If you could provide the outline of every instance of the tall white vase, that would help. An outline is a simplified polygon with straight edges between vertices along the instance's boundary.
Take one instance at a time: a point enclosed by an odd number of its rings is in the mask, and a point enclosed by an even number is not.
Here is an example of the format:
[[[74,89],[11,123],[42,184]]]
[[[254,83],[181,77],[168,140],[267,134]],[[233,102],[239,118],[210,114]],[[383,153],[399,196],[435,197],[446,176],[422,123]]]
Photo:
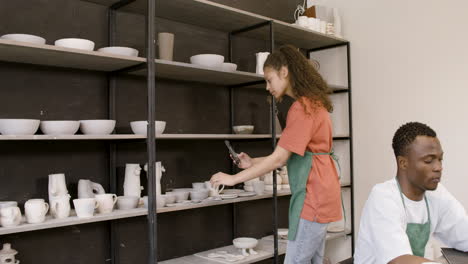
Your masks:
[[[141,197],[141,191],[143,188],[140,183],[140,180],[141,168],[139,164],[126,164],[125,177],[124,184],[123,189],[124,187],[124,196],[132,196]]]
[[[161,162],[159,161],[157,162],[155,162],[155,168],[156,186],[156,191],[157,195],[161,195],[161,185],[162,173],[166,171]],[[145,171],[148,171],[148,168],[147,163],[144,168]]]

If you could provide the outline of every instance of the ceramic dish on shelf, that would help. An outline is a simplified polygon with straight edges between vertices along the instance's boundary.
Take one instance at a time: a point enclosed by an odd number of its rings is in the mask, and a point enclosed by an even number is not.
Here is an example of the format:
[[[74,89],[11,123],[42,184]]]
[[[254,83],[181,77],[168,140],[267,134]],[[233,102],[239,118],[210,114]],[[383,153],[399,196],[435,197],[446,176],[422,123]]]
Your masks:
[[[197,55],[191,56],[190,59],[191,64],[197,65],[205,67],[217,69],[221,69],[224,60],[224,56],[216,54],[199,54]]]
[[[253,250],[257,245],[258,244],[258,240],[254,238],[246,237],[240,237],[233,240],[233,245],[237,248],[242,250],[242,255],[247,256],[252,255],[250,254],[254,255],[258,254],[257,252]]]
[[[254,190],[252,185],[244,185],[244,190],[248,192],[253,192]]]
[[[0,119],[0,134],[5,135],[34,135],[37,131],[39,127],[40,123],[40,120],[32,119]]]
[[[225,190],[221,191],[221,194],[237,194],[245,192],[243,191],[245,190],[237,189],[223,189]]]
[[[254,196],[257,194],[254,192],[241,192],[243,193],[239,193],[238,196],[241,197],[247,197]]]
[[[222,62],[221,69],[224,71],[232,72],[236,71],[237,67],[237,64],[225,62],[223,64]]]
[[[2,35],[0,38],[3,39],[16,41],[21,42],[36,44],[40,45],[44,45],[46,42],[47,41],[43,38],[39,36],[28,34],[5,34],[7,35]]]
[[[80,129],[83,134],[90,135],[107,135],[111,134],[115,127],[116,121],[114,120],[80,120]]]
[[[56,40],[54,43],[55,46],[61,47],[78,49],[82,50],[93,51],[94,49],[95,43],[92,41],[86,39],[76,38],[64,38],[62,39]]]
[[[148,121],[144,120],[145,121],[134,121],[130,122],[130,125],[132,130],[134,134],[141,135],[147,135],[147,131]],[[155,121],[155,134],[158,135],[163,133],[165,129],[166,123],[165,121]]]
[[[254,129],[254,126],[252,125],[241,125],[237,126],[233,126],[233,130],[235,134],[252,134]]]
[[[99,52],[111,54],[126,56],[133,56],[137,57],[139,52],[136,49],[128,47],[112,46],[110,47],[104,47],[97,50]]]
[[[234,199],[238,197],[238,194],[220,194],[219,197],[223,199],[223,200],[228,199]]]
[[[78,131],[80,126],[80,122],[78,121],[41,121],[40,126],[41,131],[46,135],[73,135]]]

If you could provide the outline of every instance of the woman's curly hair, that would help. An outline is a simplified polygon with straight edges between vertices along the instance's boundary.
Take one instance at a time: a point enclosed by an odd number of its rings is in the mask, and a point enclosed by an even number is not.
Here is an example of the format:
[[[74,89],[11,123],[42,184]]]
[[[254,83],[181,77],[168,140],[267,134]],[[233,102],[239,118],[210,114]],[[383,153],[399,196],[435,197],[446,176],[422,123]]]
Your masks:
[[[269,67],[277,71],[280,71],[281,67],[286,66],[289,72],[289,80],[294,97],[299,99],[307,114],[312,112],[307,109],[305,102],[302,101],[301,97],[308,98],[313,105],[318,106],[322,106],[329,112],[333,112],[333,107],[329,95],[331,91],[322,77],[312,65],[308,59],[295,47],[291,45],[284,45],[277,50],[270,54],[265,62],[264,67],[265,68]]]

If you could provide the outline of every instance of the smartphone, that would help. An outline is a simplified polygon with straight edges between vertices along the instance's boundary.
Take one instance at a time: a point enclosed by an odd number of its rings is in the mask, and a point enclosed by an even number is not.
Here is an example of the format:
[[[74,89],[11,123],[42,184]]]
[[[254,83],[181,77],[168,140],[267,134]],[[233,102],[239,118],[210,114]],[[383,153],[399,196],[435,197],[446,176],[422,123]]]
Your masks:
[[[224,141],[227,148],[228,148],[229,152],[233,159],[235,164],[238,165],[240,164],[240,159],[238,158],[238,154],[234,151],[229,141],[227,140]]]

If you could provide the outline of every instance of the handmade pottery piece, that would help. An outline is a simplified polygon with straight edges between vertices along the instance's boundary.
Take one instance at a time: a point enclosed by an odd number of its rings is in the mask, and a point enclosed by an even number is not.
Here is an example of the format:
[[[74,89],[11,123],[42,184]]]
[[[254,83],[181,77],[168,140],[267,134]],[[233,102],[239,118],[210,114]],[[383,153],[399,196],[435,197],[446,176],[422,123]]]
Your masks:
[[[45,216],[49,209],[49,204],[44,201],[44,199],[30,199],[24,204],[26,218],[28,223],[32,224],[41,223],[45,221]]]
[[[245,256],[249,256],[251,254],[256,255],[254,254],[258,254],[257,252],[253,250],[257,245],[258,244],[258,240],[254,238],[245,237],[241,237],[233,240],[233,245],[237,248],[242,250],[242,254]]]
[[[161,161],[157,161],[156,163],[155,161],[155,167],[156,185],[156,193],[157,195],[161,195],[161,185],[162,173],[166,171]],[[147,173],[148,169],[148,168],[147,164],[145,164],[144,169]]]
[[[0,211],[0,222],[1,226],[6,227],[10,227],[19,225],[21,221],[22,217],[19,207],[15,206],[11,206],[9,207],[1,208]]]
[[[73,202],[76,213],[79,218],[88,218],[93,217],[95,209],[99,206],[95,198],[83,198],[79,199],[74,199]]]
[[[98,212],[101,213],[111,213],[113,210],[114,206],[117,201],[117,196],[114,194],[106,193],[108,194],[99,194],[95,195],[95,198],[98,204]]]
[[[49,197],[49,204],[53,199],[55,197],[61,196],[65,195],[68,195],[68,191],[66,185],[65,174],[61,173],[57,174],[50,174],[49,177],[48,187]]]
[[[63,218],[67,218],[70,214],[71,209],[69,199],[70,201],[70,195],[68,194],[63,194],[65,195],[53,196],[50,201],[49,199],[50,208],[50,212],[53,217],[59,219]]]
[[[4,249],[0,250],[0,264],[19,264],[20,262],[20,261],[15,259],[15,256],[18,252],[15,250],[11,248],[11,244],[9,243],[5,243],[4,245],[3,243],[3,248]]]
[[[86,179],[80,179],[78,183],[78,197],[79,199],[86,198],[94,198],[96,194],[103,194],[106,192],[105,191],[101,184],[96,183]]]
[[[125,174],[124,185],[123,184],[124,192],[124,196],[132,196],[140,198],[141,196],[141,191],[143,188],[140,183],[140,180],[141,168],[139,164],[132,164],[128,163],[130,164],[126,164]]]

